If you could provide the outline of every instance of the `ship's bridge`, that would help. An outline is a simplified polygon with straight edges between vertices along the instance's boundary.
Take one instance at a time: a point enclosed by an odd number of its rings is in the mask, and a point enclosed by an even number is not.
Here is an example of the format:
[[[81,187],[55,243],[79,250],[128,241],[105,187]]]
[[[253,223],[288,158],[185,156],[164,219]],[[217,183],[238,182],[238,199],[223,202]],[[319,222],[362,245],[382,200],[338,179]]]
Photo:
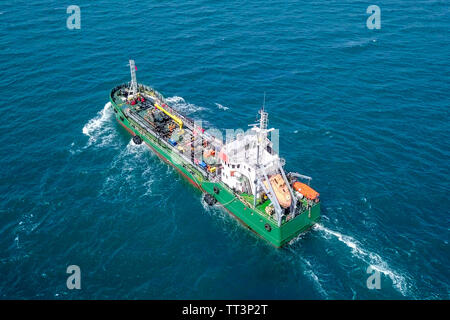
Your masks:
[[[280,159],[278,155],[273,151],[272,144],[266,136],[262,136],[253,130],[244,134],[237,135],[235,139],[225,144],[222,150],[228,157],[221,159],[223,167],[221,180],[231,187],[241,192],[252,194],[256,194],[256,186],[254,182],[257,178],[259,170],[263,169],[266,174],[270,176],[277,173],[279,167]]]
[[[261,117],[259,126],[253,125],[252,129],[244,134],[238,134],[235,139],[225,144],[222,149],[221,153],[226,155],[220,158],[223,166],[221,174],[221,178],[223,182],[236,191],[245,194],[251,195],[254,207],[259,203],[269,203],[272,207],[279,225],[280,225],[283,214],[288,213],[293,215],[296,209],[296,201],[292,190],[283,168],[284,162],[273,149],[273,144],[268,138],[268,133],[275,129],[267,129],[268,115],[263,109],[260,111]]]

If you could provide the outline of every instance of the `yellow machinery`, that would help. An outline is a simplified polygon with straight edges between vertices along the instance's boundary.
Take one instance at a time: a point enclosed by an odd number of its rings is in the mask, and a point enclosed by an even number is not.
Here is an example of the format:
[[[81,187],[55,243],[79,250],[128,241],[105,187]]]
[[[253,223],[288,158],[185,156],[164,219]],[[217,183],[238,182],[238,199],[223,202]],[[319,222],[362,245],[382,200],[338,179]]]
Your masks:
[[[180,129],[182,128],[183,123],[181,119],[174,115],[170,113],[165,109],[160,106],[156,103],[154,105],[160,110],[162,111],[170,117],[179,125]]]

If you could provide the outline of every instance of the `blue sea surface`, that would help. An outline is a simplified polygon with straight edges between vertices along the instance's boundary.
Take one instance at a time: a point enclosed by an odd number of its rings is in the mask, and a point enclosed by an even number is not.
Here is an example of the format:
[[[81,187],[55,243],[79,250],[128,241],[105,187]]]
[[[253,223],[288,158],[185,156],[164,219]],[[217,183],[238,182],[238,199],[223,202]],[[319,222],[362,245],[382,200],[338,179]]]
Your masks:
[[[0,88],[2,119],[0,126],[0,299],[450,299],[449,197],[450,153],[449,107],[450,103],[450,13],[448,1],[306,1],[135,1],[54,1],[16,0],[0,4]],[[321,193],[322,215],[321,223],[279,251],[246,229],[221,208],[206,206],[199,191],[144,146],[135,145],[126,131],[115,120],[108,104],[109,89],[129,80],[128,59],[136,60],[138,81],[156,88],[176,107],[195,119],[203,119],[208,127],[248,129],[261,105],[265,91],[270,126],[280,129],[280,153],[287,161],[286,169],[313,176],[312,186]],[[73,3],[81,7],[81,30],[68,30],[66,8]],[[366,8],[373,3],[381,8],[381,29],[368,30]],[[81,267],[81,290],[69,290],[66,285],[68,265]],[[380,272],[380,289],[367,288],[368,266]]]

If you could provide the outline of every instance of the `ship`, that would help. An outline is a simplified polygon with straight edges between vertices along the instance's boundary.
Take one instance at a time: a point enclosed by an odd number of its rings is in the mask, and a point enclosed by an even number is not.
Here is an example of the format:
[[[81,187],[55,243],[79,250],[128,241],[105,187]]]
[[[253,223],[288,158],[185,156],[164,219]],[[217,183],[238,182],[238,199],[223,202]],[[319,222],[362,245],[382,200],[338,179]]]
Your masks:
[[[311,177],[295,172],[285,172],[285,160],[278,155],[269,136],[275,128],[268,128],[268,113],[263,105],[258,113],[259,117],[258,122],[251,125],[248,131],[240,134],[225,142],[213,135],[200,124],[181,112],[170,106],[162,94],[151,87],[137,82],[136,74],[137,70],[134,60],[129,60],[131,80],[117,86],[111,90],[109,98],[118,123],[130,133],[135,144],[145,144],[162,160],[173,167],[188,181],[203,193],[203,201],[209,206],[221,206],[247,228],[277,248],[284,246],[317,223],[320,218],[320,195],[310,185]]]

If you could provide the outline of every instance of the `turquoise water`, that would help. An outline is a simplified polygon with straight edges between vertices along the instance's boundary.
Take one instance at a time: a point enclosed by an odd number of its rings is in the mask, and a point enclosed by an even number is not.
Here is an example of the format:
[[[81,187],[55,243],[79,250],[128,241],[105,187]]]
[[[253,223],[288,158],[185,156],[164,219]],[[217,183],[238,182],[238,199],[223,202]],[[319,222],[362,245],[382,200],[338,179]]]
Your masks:
[[[2,121],[0,125],[0,298],[101,299],[181,298],[356,299],[449,299],[449,75],[449,7],[447,1],[376,1],[381,10],[381,30],[369,30],[366,25],[368,3],[360,1],[245,1],[214,2],[195,0],[173,3],[111,0],[98,2],[25,1],[3,2],[0,8],[0,77]],[[208,208],[202,201],[201,194],[144,147],[134,145],[126,131],[116,123],[107,104],[109,89],[129,79],[128,59],[135,58],[140,82],[156,87],[177,108],[220,129],[245,127],[254,121],[265,91],[270,125],[281,130],[280,152],[287,161],[287,169],[313,176],[313,186],[321,193],[323,217],[319,225],[278,251],[247,230],[220,208]],[[66,267],[73,264],[81,267],[81,290],[66,289]],[[66,29],[67,8],[71,3],[81,6],[81,30]],[[381,289],[369,290],[366,285],[368,266],[381,270]]]

